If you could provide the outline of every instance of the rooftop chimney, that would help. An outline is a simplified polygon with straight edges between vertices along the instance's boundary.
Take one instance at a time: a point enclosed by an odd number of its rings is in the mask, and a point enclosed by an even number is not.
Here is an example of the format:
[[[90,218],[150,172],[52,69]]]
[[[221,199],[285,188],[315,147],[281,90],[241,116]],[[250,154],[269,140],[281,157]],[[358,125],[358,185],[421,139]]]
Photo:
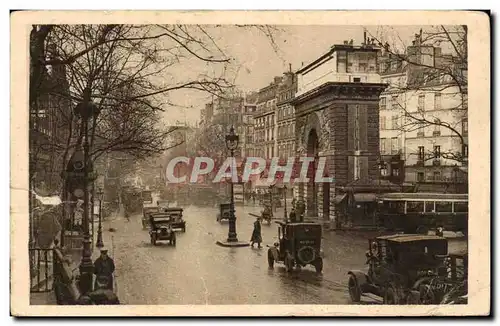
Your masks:
[[[348,45],[348,41],[346,40],[344,40],[343,43],[344,45]]]
[[[293,64],[289,63],[289,72],[292,72],[292,65]]]
[[[365,29],[364,32],[364,39],[363,44],[364,46],[367,42],[367,34]]]

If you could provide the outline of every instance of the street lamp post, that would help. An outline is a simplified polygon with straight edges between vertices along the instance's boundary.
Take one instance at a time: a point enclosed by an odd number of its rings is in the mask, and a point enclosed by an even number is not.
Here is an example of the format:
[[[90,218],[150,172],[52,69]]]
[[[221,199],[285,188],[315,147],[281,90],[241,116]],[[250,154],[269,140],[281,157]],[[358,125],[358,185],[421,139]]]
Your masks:
[[[234,199],[234,187],[233,180],[231,180],[230,191],[230,210],[229,229],[227,242],[238,242],[236,230],[236,221]],[[238,145],[239,141],[239,136],[235,134],[234,127],[231,127],[230,132],[225,138],[227,147],[230,151],[231,158],[234,158],[234,152]]]
[[[97,248],[101,248],[104,247],[102,236],[102,207],[103,195],[104,193],[102,189],[100,188],[99,187],[97,194],[99,198],[99,207],[98,224],[98,228],[96,246]]]
[[[83,227],[84,236],[82,258],[79,268],[80,274],[80,290],[82,294],[92,291],[93,271],[92,253],[89,222],[89,182],[95,180],[95,175],[93,169],[93,165],[90,159],[89,146],[89,133],[88,122],[92,117],[94,120],[94,126],[100,111],[90,98],[91,92],[89,88],[86,88],[83,93],[83,101],[76,106],[74,110],[76,115],[81,118],[82,128],[84,139],[83,153],[81,153],[81,149],[77,149],[70,160],[67,168],[68,178],[67,182],[72,185],[70,187],[74,196],[78,198],[83,197],[84,204]]]
[[[237,237],[236,228],[235,203],[234,205],[234,193],[233,180],[231,180],[230,191],[230,206],[229,227],[228,236],[226,242],[217,241],[217,244],[222,246],[229,247],[240,247],[247,246],[250,244],[247,242],[240,242]],[[234,151],[238,146],[239,140],[239,136],[235,133],[233,125],[231,126],[230,131],[225,137],[226,147],[230,152],[231,158],[234,158]]]

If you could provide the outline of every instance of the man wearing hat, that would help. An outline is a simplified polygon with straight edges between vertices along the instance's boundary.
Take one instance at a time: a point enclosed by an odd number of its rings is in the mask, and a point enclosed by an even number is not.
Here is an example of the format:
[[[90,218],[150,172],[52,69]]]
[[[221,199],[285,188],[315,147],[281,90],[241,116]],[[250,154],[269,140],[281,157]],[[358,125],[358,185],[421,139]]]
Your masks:
[[[102,283],[103,277],[106,277],[108,281],[107,286],[108,289],[113,290],[113,275],[115,268],[113,259],[108,256],[108,249],[104,247],[100,249],[101,255],[94,263],[94,274],[96,275],[96,279],[94,287],[97,288],[101,287],[102,289],[102,284],[98,284],[98,281]]]

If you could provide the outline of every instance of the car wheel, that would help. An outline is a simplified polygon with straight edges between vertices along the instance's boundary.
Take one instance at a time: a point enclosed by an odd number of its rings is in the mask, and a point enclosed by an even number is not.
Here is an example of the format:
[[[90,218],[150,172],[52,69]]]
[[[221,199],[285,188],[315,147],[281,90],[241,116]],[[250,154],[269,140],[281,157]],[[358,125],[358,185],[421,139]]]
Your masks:
[[[173,237],[172,241],[171,239],[171,244],[174,246],[176,246],[176,237],[174,232]]]
[[[270,269],[273,269],[274,267],[274,258],[272,253],[270,249],[268,251],[268,265]]]
[[[316,262],[315,263],[314,268],[315,266],[316,273],[320,274],[322,272],[323,266],[323,262],[322,258],[318,258]]]
[[[348,287],[350,298],[353,303],[359,303],[361,300],[361,290],[358,283],[356,278],[354,275],[350,275],[348,282]]]

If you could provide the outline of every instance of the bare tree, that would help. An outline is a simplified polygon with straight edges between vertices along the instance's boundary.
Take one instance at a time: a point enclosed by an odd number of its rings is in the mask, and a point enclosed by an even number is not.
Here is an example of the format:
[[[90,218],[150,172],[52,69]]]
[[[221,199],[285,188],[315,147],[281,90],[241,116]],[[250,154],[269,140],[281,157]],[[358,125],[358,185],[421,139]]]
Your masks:
[[[407,80],[399,84],[394,83],[390,85],[390,91],[405,96],[399,96],[394,104],[403,112],[403,118],[398,127],[402,132],[416,131],[434,127],[448,129],[452,135],[458,138],[461,150],[442,151],[438,153],[430,152],[426,153],[426,159],[434,159],[437,153],[442,158],[456,161],[464,165],[467,165],[467,135],[465,129],[467,122],[468,105],[467,56],[467,26],[442,26],[435,26],[416,35],[412,45],[405,44],[398,35],[391,37],[387,30],[382,28],[378,30],[375,36],[371,35],[376,43],[383,48],[385,60],[381,73],[383,74],[395,66],[397,71],[407,73]],[[409,104],[408,98],[430,90],[437,93],[445,93],[447,97],[456,99],[456,104],[448,108],[451,115],[448,119],[444,119],[431,113]],[[442,49],[442,52],[435,49],[436,48]]]
[[[39,111],[39,99],[45,94],[52,94],[66,98],[72,106],[83,100],[84,89],[91,89],[91,99],[103,110],[98,120],[91,127],[92,141],[100,145],[92,154],[100,156],[103,152],[118,151],[130,151],[139,157],[160,152],[168,148],[160,141],[170,130],[152,122],[160,120],[158,114],[171,104],[167,94],[181,90],[195,90],[221,97],[232,85],[227,76],[232,61],[218,45],[207,26],[187,25],[34,25],[31,32],[30,93],[30,106],[32,111]],[[83,138],[81,121],[76,120],[68,106],[61,108],[61,115],[65,118],[69,132],[66,141],[56,146],[65,149],[64,157],[66,161],[72,148],[79,146]],[[44,82],[49,68],[65,66],[68,90],[57,87],[46,88]],[[193,60],[202,62],[211,68],[194,75],[182,74],[174,69],[188,64]],[[243,26],[239,28],[255,28],[272,40],[273,28],[264,26]],[[130,118],[139,120],[131,123]]]

